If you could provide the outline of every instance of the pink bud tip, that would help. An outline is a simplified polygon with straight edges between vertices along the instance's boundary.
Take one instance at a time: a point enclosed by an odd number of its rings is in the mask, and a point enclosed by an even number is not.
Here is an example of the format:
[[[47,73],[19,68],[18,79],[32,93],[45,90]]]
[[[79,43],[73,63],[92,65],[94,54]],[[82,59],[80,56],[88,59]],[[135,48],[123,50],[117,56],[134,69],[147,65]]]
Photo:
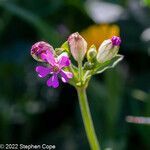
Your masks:
[[[121,38],[116,36],[113,36],[111,39],[113,45],[116,46],[120,46],[121,42]]]

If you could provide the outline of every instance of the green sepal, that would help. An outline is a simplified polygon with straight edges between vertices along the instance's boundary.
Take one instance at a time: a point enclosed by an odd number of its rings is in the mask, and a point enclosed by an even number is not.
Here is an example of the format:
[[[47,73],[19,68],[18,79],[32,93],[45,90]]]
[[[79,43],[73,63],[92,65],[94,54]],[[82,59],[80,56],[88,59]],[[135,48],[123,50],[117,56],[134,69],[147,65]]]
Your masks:
[[[94,65],[94,63],[89,62],[85,62],[84,67],[85,70],[89,70],[93,69]]]
[[[66,51],[62,48],[55,48],[55,52],[57,56],[58,56],[64,52]]]
[[[96,50],[97,52],[97,49],[95,45],[93,44],[92,44],[89,49],[89,50],[92,49]]]
[[[110,60],[107,61],[101,64],[97,65],[93,72],[93,74],[97,74],[101,73],[107,69],[115,67],[123,58],[125,56],[121,55],[116,55],[115,57]]]
[[[61,48],[67,51],[67,52],[71,51],[69,49],[69,45],[67,40],[66,42],[64,42],[61,46]]]
[[[73,78],[69,79],[69,84],[74,85],[72,86],[76,86],[76,83],[80,82],[78,80],[78,68],[72,64],[68,67],[66,67],[62,70],[67,71],[74,73],[73,74]]]
[[[68,52],[66,53],[70,56],[69,46],[67,41],[63,43],[60,48],[55,48],[55,51],[57,55],[59,55],[64,52]]]

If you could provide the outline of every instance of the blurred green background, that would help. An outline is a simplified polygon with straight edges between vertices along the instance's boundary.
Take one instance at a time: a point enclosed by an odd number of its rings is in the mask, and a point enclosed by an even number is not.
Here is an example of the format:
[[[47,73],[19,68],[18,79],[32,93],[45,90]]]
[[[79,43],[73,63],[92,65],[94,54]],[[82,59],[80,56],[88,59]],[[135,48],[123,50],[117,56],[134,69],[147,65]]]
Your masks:
[[[87,0],[0,0],[0,143],[44,144],[45,143],[55,145],[57,150],[88,150],[89,148],[82,121],[75,89],[67,84],[63,84],[57,89],[47,88],[45,81],[38,78],[34,70],[37,62],[32,59],[30,55],[30,48],[35,42],[43,40],[48,42],[55,47],[59,47],[67,38],[73,32],[77,31],[81,32],[86,30],[90,25],[101,24],[110,25],[114,24],[120,28],[120,35],[122,39],[122,44],[119,53],[125,55],[124,59],[115,69],[111,69],[100,75],[95,76],[90,83],[88,90],[89,103],[98,138],[103,148],[113,148],[113,150],[150,150],[150,124],[135,124],[126,122],[126,115],[137,116],[150,117],[150,22],[150,0],[109,0],[105,1]],[[97,32],[102,39],[105,33]]]

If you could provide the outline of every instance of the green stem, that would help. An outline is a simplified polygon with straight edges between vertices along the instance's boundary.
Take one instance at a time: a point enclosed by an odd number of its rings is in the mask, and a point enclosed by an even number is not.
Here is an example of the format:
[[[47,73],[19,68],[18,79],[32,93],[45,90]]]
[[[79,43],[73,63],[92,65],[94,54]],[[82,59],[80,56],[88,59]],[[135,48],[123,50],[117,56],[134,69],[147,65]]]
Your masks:
[[[78,62],[79,75],[79,80],[83,79],[82,78],[82,61],[80,62]]]
[[[91,149],[92,150],[100,150],[99,144],[97,138],[94,128],[93,123],[91,116],[89,107],[86,94],[86,89],[84,87],[80,87],[78,88],[77,89],[77,90],[79,101],[81,112],[84,124],[84,125],[86,132],[87,136]]]

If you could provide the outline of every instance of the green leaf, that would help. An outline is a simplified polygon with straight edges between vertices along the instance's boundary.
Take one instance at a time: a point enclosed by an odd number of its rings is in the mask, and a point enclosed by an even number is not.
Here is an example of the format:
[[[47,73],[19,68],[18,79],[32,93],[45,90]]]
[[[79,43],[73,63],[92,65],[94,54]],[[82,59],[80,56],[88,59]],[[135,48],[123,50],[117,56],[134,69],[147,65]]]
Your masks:
[[[101,73],[107,69],[115,67],[123,58],[125,56],[121,55],[116,55],[115,57],[110,60],[105,62],[102,64],[98,65],[98,68],[97,66],[94,72],[94,74],[98,74]]]

